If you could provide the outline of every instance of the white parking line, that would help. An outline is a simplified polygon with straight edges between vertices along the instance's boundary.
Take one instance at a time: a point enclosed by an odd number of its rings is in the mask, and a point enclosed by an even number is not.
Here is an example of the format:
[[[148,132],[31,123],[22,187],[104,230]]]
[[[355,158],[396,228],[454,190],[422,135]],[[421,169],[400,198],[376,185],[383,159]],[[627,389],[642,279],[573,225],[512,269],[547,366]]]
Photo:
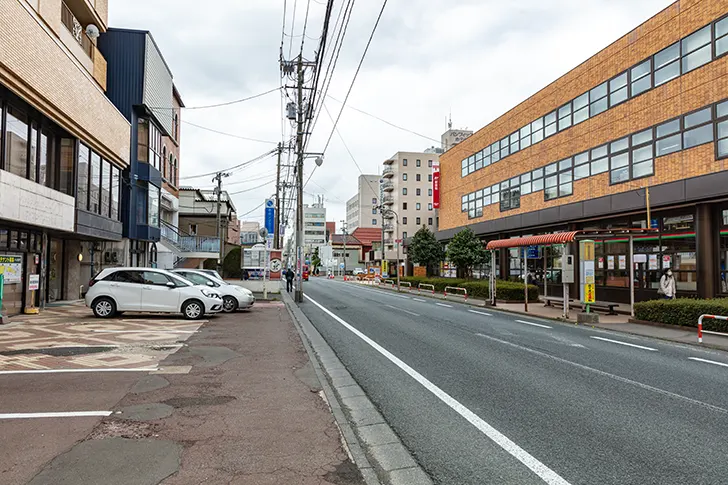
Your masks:
[[[449,308],[452,308],[452,305],[445,304],[441,303],[437,302],[439,303],[436,303],[436,305]]]
[[[712,364],[725,367],[728,367],[728,364],[720,362],[713,361],[695,357],[690,357],[687,359],[691,360]]]
[[[20,419],[43,418],[54,418],[77,417],[107,417],[113,413],[110,411],[81,411],[79,412],[49,412],[27,413],[6,413],[0,414],[0,419]]]
[[[307,295],[303,295],[311,302],[378,352],[411,377],[480,431],[491,440],[527,467],[540,478],[549,485],[570,485],[567,481],[497,430],[481,418],[397,357],[313,299]]]
[[[384,306],[400,311],[407,313],[414,316],[420,316],[422,315],[400,308],[390,305],[386,304]]]
[[[44,374],[67,373],[81,373],[104,372],[151,372],[160,370],[156,367],[151,368],[96,368],[60,369],[20,370],[0,371],[0,375],[27,374]]]
[[[601,337],[593,336],[590,337],[590,338],[599,340],[613,343],[641,349],[651,351],[658,351],[657,349],[638,345],[625,342]]]
[[[468,312],[477,314],[487,316],[492,316],[492,314],[484,312],[473,310],[468,310]]]
[[[552,328],[551,326],[540,324],[522,320],[516,320],[516,322],[533,326],[550,329]]]

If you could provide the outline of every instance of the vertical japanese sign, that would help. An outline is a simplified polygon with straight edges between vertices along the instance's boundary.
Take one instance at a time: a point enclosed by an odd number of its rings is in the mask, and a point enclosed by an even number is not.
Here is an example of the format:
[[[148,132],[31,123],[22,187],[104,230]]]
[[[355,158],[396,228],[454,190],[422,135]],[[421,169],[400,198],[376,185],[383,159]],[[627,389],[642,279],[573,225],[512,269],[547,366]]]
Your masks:
[[[433,184],[433,208],[439,209],[440,205],[440,172],[439,161],[435,161],[433,164],[433,174],[432,178]]]
[[[273,235],[275,228],[275,204],[273,199],[266,199],[265,204],[265,227],[267,230],[269,235]]]

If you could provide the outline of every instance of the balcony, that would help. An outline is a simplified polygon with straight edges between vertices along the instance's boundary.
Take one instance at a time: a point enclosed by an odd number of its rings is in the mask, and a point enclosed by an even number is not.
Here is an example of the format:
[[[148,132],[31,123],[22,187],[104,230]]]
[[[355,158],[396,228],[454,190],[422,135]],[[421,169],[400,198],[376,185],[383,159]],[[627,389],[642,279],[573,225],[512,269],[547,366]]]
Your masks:
[[[384,205],[388,205],[390,206],[394,204],[394,197],[390,196],[384,196],[382,199],[382,201]]]
[[[86,33],[82,22],[76,16],[66,3],[62,1],[61,6],[61,22],[65,28],[65,31],[59,32],[61,38],[66,45],[105,91],[107,86],[107,62],[94,43]],[[95,19],[91,18],[85,24],[95,23]]]
[[[394,229],[394,227],[392,223],[386,222],[388,223],[384,223],[382,227],[383,227],[384,231],[388,232],[392,232]]]
[[[385,182],[382,187],[385,192],[390,192],[394,190],[394,184],[391,182]]]
[[[93,55],[94,44],[85,32],[83,26],[74,15],[66,3],[62,3],[61,18],[62,23],[71,34],[75,41],[81,46],[82,49],[90,59]]]
[[[387,166],[383,169],[382,176],[385,178],[392,178],[394,175],[394,170],[391,166]]]
[[[183,258],[217,258],[220,250],[220,242],[219,238],[215,237],[188,235],[180,232],[178,229],[165,221],[161,221],[161,241],[179,256]]]
[[[394,161],[393,159],[388,159],[390,160],[385,160],[384,163],[386,165],[391,165],[395,162]]]

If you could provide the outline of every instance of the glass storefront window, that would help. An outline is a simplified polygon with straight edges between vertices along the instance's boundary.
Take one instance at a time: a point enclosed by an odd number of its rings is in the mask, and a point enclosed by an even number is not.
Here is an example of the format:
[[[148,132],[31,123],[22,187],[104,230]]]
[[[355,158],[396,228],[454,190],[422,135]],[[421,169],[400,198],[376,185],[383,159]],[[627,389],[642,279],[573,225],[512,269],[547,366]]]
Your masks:
[[[146,183],[140,183],[137,187],[136,220],[136,224],[147,224],[147,218],[148,214],[147,205],[148,198]]]
[[[103,160],[102,164],[101,181],[101,215],[105,217],[109,217],[111,184],[111,165],[107,160]]]
[[[77,192],[76,201],[77,208],[87,210],[88,200],[88,182],[89,162],[90,152],[88,147],[84,144],[80,144],[80,148],[78,160]]]
[[[719,259],[720,263],[719,270],[719,286],[718,291],[724,294],[728,294],[728,209],[726,209],[721,211],[722,219],[722,226],[719,233],[719,253],[720,251]]]
[[[91,154],[91,160],[89,178],[89,211],[96,213],[100,213],[100,182],[101,162],[101,158],[97,153],[93,152]]]
[[[75,143],[73,139],[63,138],[60,145],[60,161],[59,190],[68,195],[73,195],[73,185],[74,151],[74,145]]]
[[[4,229],[0,229],[0,249],[4,249],[8,247],[8,230]]]
[[[9,248],[12,249],[17,249],[18,247],[18,231],[11,230],[9,234],[10,234],[9,243]]]
[[[148,194],[149,200],[148,204],[149,212],[148,217],[149,225],[155,227],[159,227],[159,209],[160,189],[153,185],[149,185],[149,189]]]
[[[689,214],[663,218],[663,231],[661,235],[661,247],[663,256],[661,269],[672,269],[676,283],[676,290],[681,291],[697,291],[697,271],[696,244],[694,226],[694,216]]]
[[[7,109],[5,131],[6,138],[5,147],[5,169],[9,172],[24,178],[27,176],[28,149],[29,137],[29,127],[26,114],[10,105]]]
[[[145,119],[140,119],[138,122],[138,128],[137,133],[138,141],[137,160],[140,162],[148,162],[149,127],[149,121]]]
[[[111,166],[112,173],[111,174],[111,208],[110,215],[111,219],[115,220],[119,220],[120,183],[120,171],[116,166]]]

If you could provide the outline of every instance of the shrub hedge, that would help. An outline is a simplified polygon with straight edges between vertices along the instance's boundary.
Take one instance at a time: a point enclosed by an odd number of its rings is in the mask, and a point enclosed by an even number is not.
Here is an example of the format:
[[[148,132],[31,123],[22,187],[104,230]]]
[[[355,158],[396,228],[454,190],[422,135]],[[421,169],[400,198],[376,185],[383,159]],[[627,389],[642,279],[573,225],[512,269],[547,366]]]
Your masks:
[[[490,296],[489,291],[489,285],[488,281],[478,280],[471,280],[448,278],[402,277],[401,281],[411,282],[414,289],[421,283],[434,285],[437,292],[443,292],[446,286],[450,286],[461,287],[467,289],[468,296],[481,299],[486,299]],[[524,301],[524,284],[519,282],[514,282],[502,280],[498,280],[496,287],[496,296],[498,300],[520,301]],[[529,285],[528,289],[529,301],[536,301],[539,295],[537,286]]]
[[[673,325],[692,327],[697,327],[699,316],[705,314],[728,316],[728,298],[699,300],[695,299],[680,298],[672,300],[654,300],[635,303],[635,319]],[[704,330],[728,332],[728,321],[706,319],[703,326]]]

